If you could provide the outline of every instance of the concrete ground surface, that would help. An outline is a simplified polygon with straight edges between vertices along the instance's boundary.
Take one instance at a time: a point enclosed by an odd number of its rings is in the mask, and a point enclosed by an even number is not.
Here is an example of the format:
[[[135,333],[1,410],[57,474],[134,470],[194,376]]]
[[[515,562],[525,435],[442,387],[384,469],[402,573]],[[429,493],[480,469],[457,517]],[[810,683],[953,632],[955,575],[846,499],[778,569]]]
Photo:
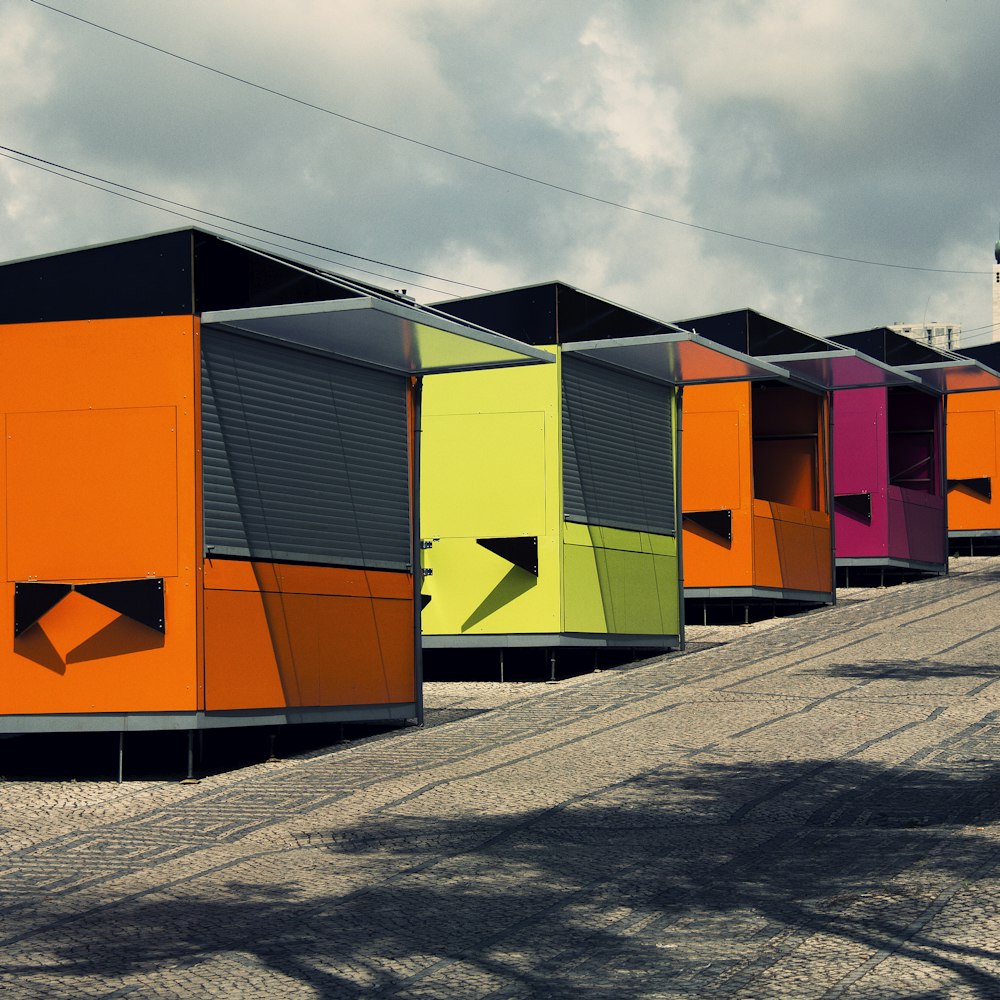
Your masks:
[[[689,629],[690,651],[552,684],[429,684],[427,725],[207,778],[201,782],[0,782],[0,990],[4,997],[669,998],[1000,998],[1000,558],[954,559],[950,577],[873,591],[846,591],[835,608],[746,627]]]

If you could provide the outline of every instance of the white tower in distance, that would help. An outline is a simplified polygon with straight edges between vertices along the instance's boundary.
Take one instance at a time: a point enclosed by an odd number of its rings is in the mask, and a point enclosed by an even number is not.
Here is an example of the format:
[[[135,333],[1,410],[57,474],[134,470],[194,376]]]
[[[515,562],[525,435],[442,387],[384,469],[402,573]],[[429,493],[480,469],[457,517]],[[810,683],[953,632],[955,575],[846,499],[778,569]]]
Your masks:
[[[992,328],[990,341],[1000,341],[1000,240],[998,240],[995,246],[995,262],[993,270],[992,317]]]

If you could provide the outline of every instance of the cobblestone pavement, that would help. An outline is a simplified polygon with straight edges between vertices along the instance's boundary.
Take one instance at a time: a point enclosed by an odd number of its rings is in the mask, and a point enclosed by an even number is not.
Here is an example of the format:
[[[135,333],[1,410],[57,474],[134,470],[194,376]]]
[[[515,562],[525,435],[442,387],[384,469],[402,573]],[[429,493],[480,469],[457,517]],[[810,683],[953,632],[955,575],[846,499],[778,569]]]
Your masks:
[[[848,591],[836,608],[749,627],[691,629],[689,652],[547,685],[430,684],[428,725],[208,778],[202,784],[12,782],[0,783],[0,992],[10,998],[113,997],[686,998],[1000,998],[1000,559],[962,559],[949,578],[869,592]]]

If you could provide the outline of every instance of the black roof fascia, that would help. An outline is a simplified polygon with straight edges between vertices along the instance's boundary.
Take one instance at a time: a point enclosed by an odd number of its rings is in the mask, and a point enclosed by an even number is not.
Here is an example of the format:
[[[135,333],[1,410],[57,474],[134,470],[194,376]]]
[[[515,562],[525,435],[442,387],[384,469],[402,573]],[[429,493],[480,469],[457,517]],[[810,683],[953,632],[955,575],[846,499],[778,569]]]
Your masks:
[[[0,323],[6,324],[193,314],[202,312],[331,300],[374,294],[384,298],[407,300],[388,291],[272,255],[198,229],[187,228],[0,264]]]
[[[488,328],[523,343],[537,346],[558,344],[558,327],[557,284],[550,283],[450,300],[433,304],[436,311]]]
[[[206,312],[352,298],[370,292],[382,297],[395,297],[391,293],[303,265],[291,262],[263,251],[257,251],[197,230],[193,235],[195,294],[194,311],[199,314]],[[335,283],[340,280],[349,285]]]
[[[483,326],[524,343],[536,346],[556,345],[666,333],[677,333],[676,328],[559,282],[558,281],[435,303],[436,310]]]
[[[996,371],[1000,371],[1000,342],[989,342],[966,348],[960,348],[955,352],[963,356],[982,363]]]
[[[0,265],[0,323],[9,324],[160,315],[180,315],[193,313],[192,235],[190,231],[175,231],[135,240],[79,249]]]
[[[763,357],[814,352],[829,349],[809,335],[751,309],[742,309],[723,313],[675,321],[676,325],[695,332],[700,336],[726,347],[754,357]]]
[[[948,355],[885,327],[881,327],[868,330],[834,335],[827,338],[855,349],[886,364],[897,367],[902,366],[940,363],[943,358],[947,360]]]

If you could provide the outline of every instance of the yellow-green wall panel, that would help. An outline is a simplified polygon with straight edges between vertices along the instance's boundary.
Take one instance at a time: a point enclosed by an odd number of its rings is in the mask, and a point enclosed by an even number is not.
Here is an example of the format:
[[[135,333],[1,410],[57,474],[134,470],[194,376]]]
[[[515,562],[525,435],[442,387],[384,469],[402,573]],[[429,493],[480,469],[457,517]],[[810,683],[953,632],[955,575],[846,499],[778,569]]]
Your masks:
[[[564,624],[565,631],[654,635],[679,635],[679,595],[676,538],[575,524],[565,524],[564,565]]]
[[[560,631],[562,561],[560,557],[561,483],[559,476],[559,436],[561,429],[556,365],[430,376],[424,384],[421,450],[421,535],[432,543],[423,553],[423,565],[433,573],[424,580],[423,593],[432,597],[421,615],[425,635],[481,635]],[[537,536],[539,569],[537,578],[477,544],[476,538]]]
[[[423,414],[421,520],[423,537],[493,537],[517,535],[544,535],[546,530],[546,498],[545,411],[537,410],[524,412],[441,414]]]
[[[433,575],[425,579],[422,592],[432,598],[422,611],[422,627],[425,635],[504,635],[514,633],[556,633],[560,629],[558,543],[554,538],[539,542],[539,577],[510,563],[467,538],[443,538],[425,552],[424,565],[433,569]]]
[[[424,382],[421,487],[422,535],[434,542],[423,554],[424,566],[432,570],[422,589],[431,599],[422,614],[425,635],[490,635],[576,633],[679,636],[680,630],[677,541],[674,537],[562,521],[561,406],[558,365],[431,376]],[[539,569],[538,578],[476,544],[476,537],[538,537]]]

